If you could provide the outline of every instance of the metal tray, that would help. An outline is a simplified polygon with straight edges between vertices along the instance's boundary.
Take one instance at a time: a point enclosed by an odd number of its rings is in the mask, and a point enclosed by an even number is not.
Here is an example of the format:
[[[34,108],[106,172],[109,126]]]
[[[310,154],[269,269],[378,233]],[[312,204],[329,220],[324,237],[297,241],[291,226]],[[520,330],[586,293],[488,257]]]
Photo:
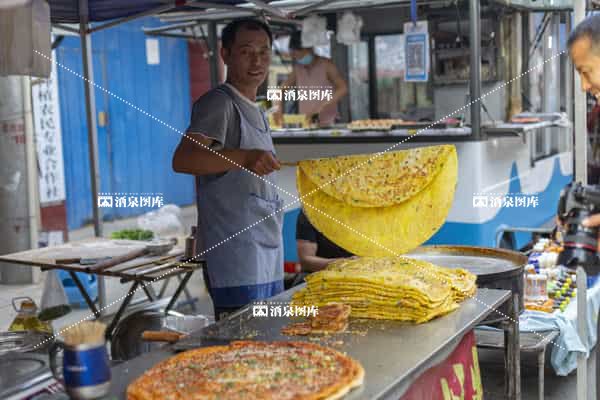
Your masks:
[[[128,360],[147,352],[153,351],[165,345],[164,343],[156,342],[148,342],[141,340],[142,332],[148,330],[153,330],[158,331],[164,329],[169,329],[184,333],[189,333],[200,330],[208,325],[212,321],[208,318],[200,315],[194,316],[179,315],[178,313],[171,311],[167,314],[161,311],[155,310],[141,310],[132,313],[120,321],[115,330],[111,343],[111,355],[113,360],[124,361]]]
[[[389,133],[391,131],[391,127],[389,128],[366,127],[364,128],[352,128],[348,127],[345,129],[347,129],[352,133],[376,132],[385,132]]]
[[[397,124],[392,125],[392,130],[400,130],[404,129],[408,130],[413,129],[443,129],[454,128],[459,127],[460,124],[456,123],[446,123],[424,122],[413,122],[415,123]]]
[[[427,261],[437,265],[452,268],[463,268],[478,276],[478,280],[485,281],[492,280],[521,274],[524,267],[527,263],[527,257],[520,253],[504,249],[469,246],[456,246],[434,245],[420,247],[406,254],[406,256]]]

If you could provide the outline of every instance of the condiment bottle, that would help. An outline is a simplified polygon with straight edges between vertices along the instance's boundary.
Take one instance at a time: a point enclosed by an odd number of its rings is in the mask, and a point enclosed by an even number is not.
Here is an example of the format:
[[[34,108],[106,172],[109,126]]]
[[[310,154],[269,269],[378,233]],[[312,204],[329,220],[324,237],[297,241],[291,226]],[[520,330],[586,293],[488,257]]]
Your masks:
[[[196,241],[197,227],[192,225],[191,230],[191,234],[185,240],[185,244],[184,259],[187,260],[191,260],[195,258],[196,256]]]
[[[548,299],[547,292],[547,276],[544,274],[527,274],[525,282],[525,301],[545,301]]]
[[[31,298],[27,297],[17,297],[12,300],[13,308],[17,311],[17,315],[8,329],[10,331],[33,331],[44,332],[52,334],[53,332],[51,325],[49,323],[43,322],[37,317],[37,306]],[[16,301],[23,300],[20,305],[20,307],[17,307]]]

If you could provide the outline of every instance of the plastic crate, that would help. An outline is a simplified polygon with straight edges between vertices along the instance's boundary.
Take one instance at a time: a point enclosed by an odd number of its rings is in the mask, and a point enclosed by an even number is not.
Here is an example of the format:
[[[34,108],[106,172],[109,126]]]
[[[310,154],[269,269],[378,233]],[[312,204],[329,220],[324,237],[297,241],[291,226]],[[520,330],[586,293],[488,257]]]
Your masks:
[[[68,271],[58,270],[58,276],[60,281],[63,285],[70,305],[79,308],[86,308],[87,304],[85,300],[74,281],[72,279]],[[76,272],[77,277],[81,282],[89,297],[95,302],[98,296],[97,279],[96,275],[79,272]]]

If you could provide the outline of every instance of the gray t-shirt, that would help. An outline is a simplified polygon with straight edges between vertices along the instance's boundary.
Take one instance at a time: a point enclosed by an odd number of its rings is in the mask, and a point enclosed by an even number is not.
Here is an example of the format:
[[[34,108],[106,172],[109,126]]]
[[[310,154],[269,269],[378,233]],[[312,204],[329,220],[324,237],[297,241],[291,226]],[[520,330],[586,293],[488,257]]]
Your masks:
[[[187,130],[190,133],[199,133],[215,140],[212,147],[216,150],[227,149],[236,149],[240,147],[241,132],[240,129],[240,117],[234,105],[234,100],[238,107],[250,124],[260,129],[265,129],[265,123],[261,112],[258,106],[242,95],[232,86],[228,84],[223,84],[218,87],[228,92],[227,94],[215,89],[211,90],[202,96],[194,103],[191,116],[191,123]]]

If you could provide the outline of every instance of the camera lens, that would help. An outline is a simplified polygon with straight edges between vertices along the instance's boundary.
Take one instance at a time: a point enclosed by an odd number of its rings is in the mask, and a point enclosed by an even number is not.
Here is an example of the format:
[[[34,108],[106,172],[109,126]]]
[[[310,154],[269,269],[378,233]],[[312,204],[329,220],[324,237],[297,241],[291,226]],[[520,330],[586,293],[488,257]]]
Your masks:
[[[597,253],[598,228],[586,228],[580,223],[591,214],[586,209],[572,209],[564,220],[565,229],[564,240],[564,249],[558,257],[558,264],[574,269],[578,266],[582,266],[589,275],[598,275],[600,271],[599,259]]]

